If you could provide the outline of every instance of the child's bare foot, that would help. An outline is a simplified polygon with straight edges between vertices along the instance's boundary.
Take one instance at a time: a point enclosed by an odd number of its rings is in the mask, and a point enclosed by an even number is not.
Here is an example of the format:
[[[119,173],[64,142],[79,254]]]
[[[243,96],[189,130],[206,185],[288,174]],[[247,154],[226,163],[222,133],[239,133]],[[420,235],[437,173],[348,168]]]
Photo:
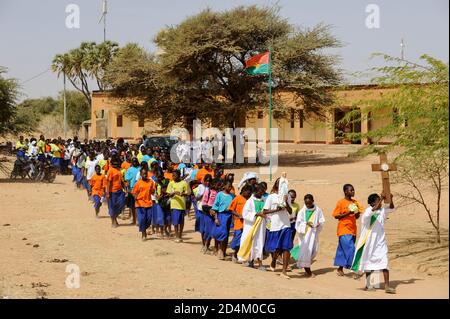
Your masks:
[[[343,271],[343,270],[338,268],[337,271],[337,275],[340,276],[344,276],[345,275]]]
[[[218,255],[218,259],[221,260],[225,260],[225,257],[222,251],[220,249],[217,254]]]
[[[365,274],[363,273],[354,273],[353,275],[353,279],[358,280]]]
[[[389,287],[389,286],[385,288],[385,292],[389,294],[396,294],[396,292],[395,288],[391,287]]]
[[[276,267],[276,260],[274,261],[272,261],[269,268],[270,270],[270,271],[274,272]]]
[[[284,272],[280,274],[280,277],[287,279],[291,279],[292,278],[288,275],[286,275],[288,274]]]

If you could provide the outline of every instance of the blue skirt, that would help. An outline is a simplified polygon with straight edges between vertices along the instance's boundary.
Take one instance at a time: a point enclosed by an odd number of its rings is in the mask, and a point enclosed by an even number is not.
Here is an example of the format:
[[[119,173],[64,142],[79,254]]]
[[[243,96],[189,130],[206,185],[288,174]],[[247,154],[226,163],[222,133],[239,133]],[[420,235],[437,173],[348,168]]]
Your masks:
[[[74,179],[77,184],[80,185],[82,182],[83,178],[82,169],[78,167],[75,165],[73,169],[75,173],[75,179]]]
[[[125,207],[125,193],[121,190],[115,192],[110,194],[108,202],[108,208],[109,214],[111,217],[115,217],[119,215],[123,210]]]
[[[203,215],[203,239],[206,240],[210,240],[212,237],[212,232],[215,226],[215,223],[213,215],[212,217],[209,213]]]
[[[138,207],[137,210],[137,216],[139,227],[139,231],[142,232],[146,231],[146,230],[150,225],[152,221],[152,219],[153,207]]]
[[[154,207],[153,212],[152,225],[160,226],[164,226],[165,224],[165,215],[163,210],[159,204],[156,204],[152,207]]]
[[[173,209],[171,211],[171,219],[172,225],[175,225],[184,224],[184,220],[185,212],[187,211],[183,210]]]
[[[230,244],[230,248],[236,251],[238,251],[240,247],[240,243],[243,230],[241,229],[239,230],[235,230],[234,232],[234,236]]]
[[[334,261],[334,266],[343,267],[350,270],[355,252],[355,244],[356,236],[349,234],[345,235],[339,236],[339,241]]]
[[[87,176],[83,176],[82,183],[83,186],[88,192],[89,193],[91,189],[91,186],[89,182],[86,177]]]
[[[229,211],[225,211],[223,212],[219,212],[218,215],[219,225],[218,225],[214,223],[214,227],[212,231],[212,237],[221,242],[226,240],[228,239],[231,226],[232,219],[232,215]]]
[[[278,231],[269,231],[266,238],[265,247],[265,251],[272,253],[278,250],[282,250],[284,251],[293,249],[292,233],[292,229],[289,227],[282,229]]]
[[[102,207],[101,197],[97,195],[94,195],[93,197],[94,203],[94,207],[96,210],[100,209],[101,205]]]
[[[193,205],[195,213],[195,231],[200,233],[203,234],[204,230],[204,223],[203,218],[204,220],[204,215],[202,211],[198,209],[197,204],[194,200]]]
[[[165,225],[170,225],[171,223],[171,210],[169,209],[167,210],[163,210],[164,214],[164,221]]]

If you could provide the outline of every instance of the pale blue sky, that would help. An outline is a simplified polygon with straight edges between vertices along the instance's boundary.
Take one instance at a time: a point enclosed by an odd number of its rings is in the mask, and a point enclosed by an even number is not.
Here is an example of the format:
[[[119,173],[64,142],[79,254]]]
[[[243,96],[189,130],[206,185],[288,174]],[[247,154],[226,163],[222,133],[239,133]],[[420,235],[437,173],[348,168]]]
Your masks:
[[[372,52],[381,52],[400,56],[400,39],[404,37],[406,44],[406,58],[415,61],[423,52],[448,62],[449,34],[449,0],[367,0],[317,0],[313,1],[297,0],[280,0],[281,15],[295,25],[309,27],[322,22],[333,26],[333,32],[346,46],[332,52],[342,55],[341,67],[349,73],[356,71],[363,71],[373,65],[369,58]],[[9,76],[17,78],[22,83],[48,68],[54,55],[78,46],[81,41],[94,41],[101,42],[103,38],[103,25],[98,23],[101,13],[101,0],[0,0],[0,65],[9,68]],[[275,1],[259,0],[108,0],[107,38],[123,45],[129,42],[136,42],[149,50],[156,50],[151,38],[163,27],[180,23],[185,17],[197,13],[208,6],[215,10],[226,10],[237,6],[254,4],[269,5]],[[62,88],[62,80],[55,75],[49,71],[23,85],[24,98],[54,95]],[[366,5],[374,3],[380,7],[380,29],[369,29],[365,27]],[[66,14],[65,9],[67,5],[72,3],[80,6],[80,29],[68,29],[65,25]]]

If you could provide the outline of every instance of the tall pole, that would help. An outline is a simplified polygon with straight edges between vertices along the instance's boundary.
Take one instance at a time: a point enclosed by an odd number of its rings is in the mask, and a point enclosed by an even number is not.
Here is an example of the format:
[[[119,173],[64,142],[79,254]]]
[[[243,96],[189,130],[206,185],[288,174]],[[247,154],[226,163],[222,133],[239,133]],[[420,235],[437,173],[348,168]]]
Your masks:
[[[271,183],[272,181],[272,48],[270,45],[269,50],[269,76],[268,81],[269,101],[269,178]]]
[[[104,22],[104,43],[106,40],[106,12],[105,12],[103,20]]]
[[[103,18],[103,42],[107,41],[106,40],[106,24],[107,6],[107,1],[105,0],[103,0],[102,5],[102,15],[99,21],[99,24]]]
[[[404,60],[404,51],[405,43],[404,45],[404,40],[402,37],[401,41],[401,45],[400,43],[401,49],[401,60]]]
[[[66,75],[64,71],[63,76],[63,87],[64,85],[63,92],[63,100],[64,108],[63,112],[64,122],[64,139],[68,138],[67,137],[67,110],[66,91]]]

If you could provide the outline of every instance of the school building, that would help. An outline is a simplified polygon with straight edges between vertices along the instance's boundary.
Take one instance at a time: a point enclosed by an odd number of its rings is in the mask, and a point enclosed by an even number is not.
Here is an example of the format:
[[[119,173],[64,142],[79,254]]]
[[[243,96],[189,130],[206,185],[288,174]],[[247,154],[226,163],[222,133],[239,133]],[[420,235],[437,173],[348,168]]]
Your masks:
[[[393,120],[388,116],[375,116],[371,114],[368,118],[364,117],[360,122],[343,125],[340,121],[349,111],[354,110],[364,113],[365,101],[378,98],[396,88],[389,88],[376,85],[352,85],[344,87],[331,89],[336,93],[335,106],[331,108],[324,117],[305,114],[302,109],[292,110],[289,118],[277,116],[277,112],[274,108],[272,126],[278,128],[278,141],[285,143],[348,144],[369,144],[371,140],[346,140],[341,132],[352,133],[365,133],[387,124],[386,122]],[[91,119],[83,123],[83,137],[90,139],[122,138],[133,141],[145,134],[149,136],[155,130],[169,134],[172,128],[162,126],[161,120],[146,120],[142,119],[136,120],[127,117],[122,111],[118,101],[107,92],[95,91],[92,96]],[[267,139],[269,138],[269,123],[268,112],[255,111],[248,114],[243,114],[241,118],[236,121],[240,127],[255,128],[265,128]],[[290,104],[295,105],[291,95],[287,92],[278,94],[280,101],[289,107]],[[203,127],[214,126],[214,121]],[[385,140],[381,143],[389,143],[389,140]]]

